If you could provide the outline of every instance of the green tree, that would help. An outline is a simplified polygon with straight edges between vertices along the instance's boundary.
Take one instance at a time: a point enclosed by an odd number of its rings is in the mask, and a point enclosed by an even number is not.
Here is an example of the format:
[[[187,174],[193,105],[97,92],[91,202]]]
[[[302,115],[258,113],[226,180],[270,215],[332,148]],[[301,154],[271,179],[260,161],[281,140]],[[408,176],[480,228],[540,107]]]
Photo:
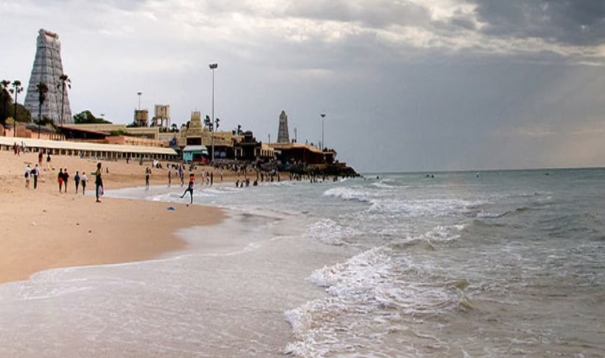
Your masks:
[[[10,81],[6,80],[2,80],[0,83],[0,100],[2,103],[2,111],[0,114],[0,122],[5,128],[6,122],[7,117],[8,119],[8,114],[7,107],[10,106],[11,101],[11,97],[9,91]],[[6,133],[4,129],[4,136]]]
[[[68,76],[69,75],[63,74],[59,76],[60,83],[56,87],[61,90],[61,110],[60,125],[61,129],[63,127],[64,117],[64,101],[66,92],[66,88],[72,89],[71,88],[71,81]]]
[[[41,115],[43,105],[46,100],[46,97],[49,89],[48,88],[47,84],[43,82],[41,82],[37,84],[36,89],[39,95],[39,103],[38,124],[38,138],[40,138],[40,132],[41,128],[40,128],[42,120],[42,113]]]
[[[76,124],[111,124],[112,122],[105,120],[102,118],[97,118],[88,110],[86,110],[73,116],[74,122]]]

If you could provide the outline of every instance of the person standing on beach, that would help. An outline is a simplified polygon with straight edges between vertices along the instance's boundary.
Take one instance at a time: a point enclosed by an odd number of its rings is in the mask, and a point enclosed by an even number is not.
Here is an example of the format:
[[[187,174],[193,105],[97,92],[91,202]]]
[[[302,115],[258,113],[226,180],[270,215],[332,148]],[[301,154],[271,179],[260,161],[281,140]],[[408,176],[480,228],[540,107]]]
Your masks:
[[[31,173],[31,174],[33,178],[33,188],[36,189],[37,187],[37,183],[39,172],[39,167],[37,163]]]
[[[191,173],[189,177],[189,184],[187,188],[181,197],[182,198],[187,194],[185,193],[189,192],[191,197],[190,200],[190,204],[194,203],[193,202],[193,190],[195,181],[193,172]]]
[[[85,172],[84,170],[80,179],[82,188],[82,192],[84,196],[85,194],[85,190],[87,182],[87,177]]]
[[[76,194],[78,194],[78,190],[80,182],[81,179],[78,171],[76,171],[76,173],[74,177],[75,186]]]
[[[101,162],[97,163],[97,169],[95,173],[94,172],[95,177],[96,193],[96,202],[100,202],[99,198],[103,195],[103,187],[102,176],[102,172],[101,168],[102,164],[100,163]]]
[[[57,178],[59,186],[59,191],[61,194],[62,190],[63,180],[63,175],[62,168],[59,168],[58,178]]]
[[[168,172],[168,186],[171,186],[171,171],[169,167]]]
[[[152,171],[148,168],[146,168],[145,183],[146,187],[149,187],[149,183],[150,171]]]
[[[48,168],[52,168],[51,159],[50,152],[47,153],[46,163],[47,161],[47,166]]]
[[[39,151],[38,158],[38,164],[41,165],[42,165],[43,159],[43,155],[42,151]]]
[[[28,188],[29,188],[31,173],[31,169],[29,164],[28,164],[25,169],[25,175],[24,173],[25,179],[25,187]]]
[[[64,189],[65,193],[67,192],[68,182],[70,175],[68,173],[67,168],[64,168],[63,173]]]

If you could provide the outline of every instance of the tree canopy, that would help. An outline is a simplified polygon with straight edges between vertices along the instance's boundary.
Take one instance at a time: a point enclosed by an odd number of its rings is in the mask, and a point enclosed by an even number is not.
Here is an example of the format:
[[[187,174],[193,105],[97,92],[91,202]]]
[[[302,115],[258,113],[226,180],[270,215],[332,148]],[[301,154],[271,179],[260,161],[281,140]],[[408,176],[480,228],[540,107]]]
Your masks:
[[[86,110],[82,112],[73,116],[74,122],[76,124],[111,124],[112,122],[105,120],[102,118],[98,118],[93,115],[89,110]]]

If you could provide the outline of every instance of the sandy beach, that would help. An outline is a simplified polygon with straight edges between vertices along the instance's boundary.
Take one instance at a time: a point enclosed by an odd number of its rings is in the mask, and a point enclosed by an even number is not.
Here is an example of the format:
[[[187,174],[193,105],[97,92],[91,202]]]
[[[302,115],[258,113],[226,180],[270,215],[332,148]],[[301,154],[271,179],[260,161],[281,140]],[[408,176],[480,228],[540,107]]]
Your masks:
[[[52,268],[116,263],[146,260],[158,257],[165,253],[186,248],[186,243],[175,235],[176,231],[186,227],[217,224],[225,217],[220,209],[204,206],[104,198],[98,204],[91,195],[94,190],[94,178],[91,174],[95,169],[97,161],[93,159],[63,156],[51,156],[52,170],[44,160],[36,191],[32,181],[26,189],[24,174],[27,163],[33,168],[37,162],[37,153],[23,153],[17,156],[11,151],[0,151],[0,238],[0,283],[27,279],[33,273]],[[127,163],[123,162],[103,162],[103,167],[109,169],[103,173],[105,189],[141,186],[145,184],[145,169],[149,164]],[[76,171],[86,171],[89,180],[87,196],[76,195],[73,180]],[[58,168],[68,168],[71,177],[66,193],[59,193],[57,181]],[[167,170],[153,168],[150,180],[151,185],[168,185]],[[175,210],[167,210],[170,205]]]

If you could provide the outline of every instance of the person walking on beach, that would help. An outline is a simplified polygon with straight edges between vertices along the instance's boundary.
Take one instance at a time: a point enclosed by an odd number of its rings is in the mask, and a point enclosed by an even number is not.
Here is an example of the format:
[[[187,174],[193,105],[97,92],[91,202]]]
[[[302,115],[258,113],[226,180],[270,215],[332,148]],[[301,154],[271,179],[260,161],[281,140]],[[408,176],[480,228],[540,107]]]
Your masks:
[[[25,187],[28,188],[29,188],[31,173],[32,170],[31,169],[29,164],[28,164],[25,169],[25,175],[24,173],[25,179]]]
[[[87,182],[87,177],[85,172],[84,170],[80,179],[82,188],[82,192],[84,196],[85,194],[85,190]]]
[[[185,193],[189,192],[191,197],[190,200],[190,204],[194,203],[193,202],[193,190],[195,181],[193,172],[191,173],[189,177],[189,184],[187,188],[181,197],[182,198],[187,194]]]
[[[102,164],[100,162],[98,163],[97,164],[97,169],[94,174],[95,176],[96,196],[96,202],[100,202],[99,198],[103,195],[103,187],[102,176],[102,172],[101,168]]]
[[[41,165],[42,165],[43,159],[43,155],[42,151],[39,151],[38,158],[38,164]]]
[[[148,189],[149,185],[150,170],[151,172],[150,168],[146,168],[145,183],[145,184]]]
[[[39,167],[37,163],[31,173],[31,174],[33,178],[33,188],[36,189],[37,187],[37,183],[39,172]]]
[[[51,160],[50,151],[49,153],[48,151],[46,160],[47,164],[47,168],[52,168]]]
[[[65,194],[67,192],[68,182],[70,175],[68,173],[67,168],[64,168],[63,172],[64,190]]]
[[[59,191],[61,194],[62,190],[63,180],[63,175],[62,168],[59,168],[58,178],[57,178],[59,186]]]
[[[78,194],[78,190],[80,182],[81,179],[78,171],[76,171],[76,173],[74,177],[75,187],[76,194]]]

